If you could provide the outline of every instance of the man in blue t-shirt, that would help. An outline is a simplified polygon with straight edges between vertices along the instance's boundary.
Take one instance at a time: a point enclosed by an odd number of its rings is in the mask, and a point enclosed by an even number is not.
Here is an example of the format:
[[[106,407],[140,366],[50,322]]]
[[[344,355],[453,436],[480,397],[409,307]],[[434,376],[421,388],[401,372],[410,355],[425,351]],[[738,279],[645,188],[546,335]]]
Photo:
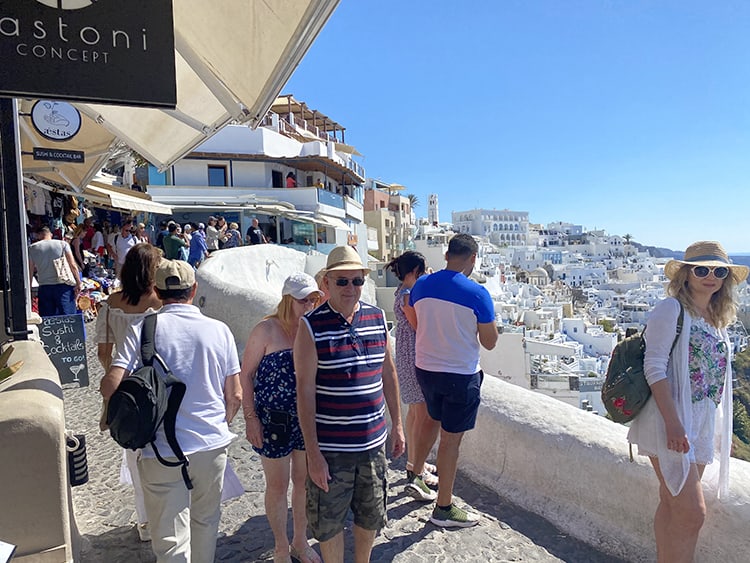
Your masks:
[[[415,309],[417,318],[416,351],[416,374],[425,399],[429,416],[420,430],[416,445],[413,472],[408,472],[408,486],[415,494],[421,491],[423,500],[432,500],[421,478],[425,460],[439,432],[440,440],[437,462],[439,473],[439,486],[436,505],[430,520],[437,525],[467,527],[477,524],[479,516],[453,505],[452,498],[460,443],[464,432],[474,428],[480,400],[480,391],[483,375],[479,365],[480,345],[489,350],[495,347],[498,338],[493,302],[487,290],[467,277],[473,271],[478,251],[477,242],[469,234],[457,234],[449,242],[445,269],[419,279],[411,290],[410,305]]]

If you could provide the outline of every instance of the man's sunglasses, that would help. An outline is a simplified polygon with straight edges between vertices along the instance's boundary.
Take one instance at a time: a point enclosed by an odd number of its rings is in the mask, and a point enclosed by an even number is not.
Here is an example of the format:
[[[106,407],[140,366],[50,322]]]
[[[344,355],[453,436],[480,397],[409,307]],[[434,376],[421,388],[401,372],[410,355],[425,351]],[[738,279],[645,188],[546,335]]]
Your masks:
[[[729,267],[717,267],[697,266],[692,267],[692,272],[695,277],[700,279],[705,278],[712,272],[716,279],[724,279],[728,276],[729,272]]]
[[[355,287],[363,286],[365,282],[365,279],[361,277],[351,279],[343,278],[339,278],[335,279],[335,284],[340,287],[346,287],[351,280],[352,285],[357,286]]]

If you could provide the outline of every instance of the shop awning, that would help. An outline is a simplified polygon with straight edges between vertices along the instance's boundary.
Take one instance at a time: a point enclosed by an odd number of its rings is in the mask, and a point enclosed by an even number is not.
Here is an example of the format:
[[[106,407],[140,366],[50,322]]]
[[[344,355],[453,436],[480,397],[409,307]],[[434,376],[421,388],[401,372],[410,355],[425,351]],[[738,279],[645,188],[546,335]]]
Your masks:
[[[356,156],[362,156],[356,148],[350,145],[343,143],[339,142],[335,142],[335,148],[337,151],[347,153]]]
[[[231,120],[247,122],[254,126],[262,119],[335,8],[339,0],[291,0],[283,2],[249,2],[245,0],[223,0],[216,2],[201,0],[180,0],[174,4],[175,58],[177,81],[177,108],[171,111],[77,103],[78,108],[125,142],[161,170],[165,169],[204,141]]]
[[[318,223],[329,227],[341,229],[349,231],[350,229],[348,225],[343,221],[341,219],[329,216],[318,214],[314,216],[315,221]]]
[[[172,207],[151,200],[144,197],[123,193],[117,190],[89,184],[83,190],[83,197],[110,207],[135,212],[146,212],[167,215],[172,215]]]
[[[282,217],[290,220],[311,223],[319,222],[313,216],[312,212],[296,210],[292,205],[282,202],[277,204],[271,203],[262,203],[234,204],[224,205],[220,203],[198,203],[184,204],[174,203],[172,206],[175,211],[186,211],[191,212],[204,211],[210,214],[215,214],[224,211],[240,211],[255,214]]]

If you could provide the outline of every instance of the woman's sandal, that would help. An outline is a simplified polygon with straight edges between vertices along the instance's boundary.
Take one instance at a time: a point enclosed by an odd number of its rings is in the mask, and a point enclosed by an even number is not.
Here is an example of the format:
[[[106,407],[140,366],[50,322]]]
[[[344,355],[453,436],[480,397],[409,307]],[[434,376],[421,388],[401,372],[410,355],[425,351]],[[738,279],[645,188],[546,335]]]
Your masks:
[[[426,469],[422,474],[422,479],[428,487],[437,487],[439,484],[439,478],[435,475]]]
[[[315,550],[309,545],[301,553],[292,546],[290,548],[290,554],[293,559],[301,563],[322,563],[322,560]]]

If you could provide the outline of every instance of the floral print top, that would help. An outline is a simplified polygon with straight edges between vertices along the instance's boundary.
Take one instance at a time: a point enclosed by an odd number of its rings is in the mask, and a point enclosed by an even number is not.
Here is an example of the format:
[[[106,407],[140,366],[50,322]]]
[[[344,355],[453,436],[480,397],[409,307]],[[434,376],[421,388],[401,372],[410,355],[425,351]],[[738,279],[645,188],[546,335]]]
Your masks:
[[[717,405],[721,402],[728,359],[726,345],[721,336],[718,329],[709,324],[702,317],[692,322],[690,333],[689,346],[689,367],[691,386],[691,395],[693,404],[709,397]]]

